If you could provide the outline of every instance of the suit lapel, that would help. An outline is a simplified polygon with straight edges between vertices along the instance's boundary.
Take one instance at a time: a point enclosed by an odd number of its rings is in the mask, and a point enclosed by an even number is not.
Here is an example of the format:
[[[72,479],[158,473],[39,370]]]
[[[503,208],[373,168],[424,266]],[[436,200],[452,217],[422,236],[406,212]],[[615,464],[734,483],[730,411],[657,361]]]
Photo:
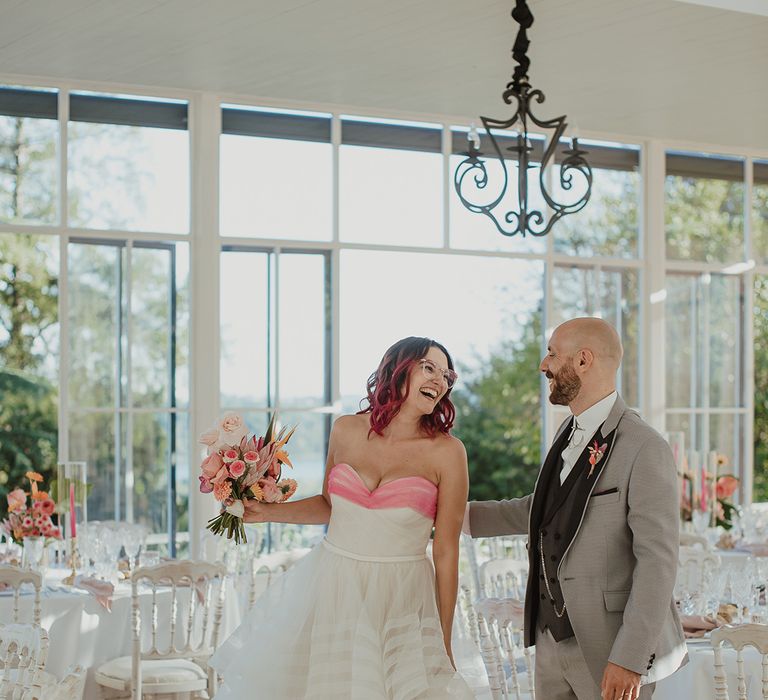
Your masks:
[[[537,531],[542,522],[546,503],[547,490],[552,480],[554,472],[560,468],[560,457],[570,434],[573,421],[572,416],[561,430],[559,435],[555,439],[547,455],[539,475],[534,493],[529,529],[531,533]]]

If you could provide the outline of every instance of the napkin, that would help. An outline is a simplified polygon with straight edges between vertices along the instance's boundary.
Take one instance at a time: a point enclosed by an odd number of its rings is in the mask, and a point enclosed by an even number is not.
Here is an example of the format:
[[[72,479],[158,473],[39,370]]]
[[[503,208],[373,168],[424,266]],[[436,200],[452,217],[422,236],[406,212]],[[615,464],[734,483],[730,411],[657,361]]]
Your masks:
[[[114,585],[109,582],[90,577],[80,575],[75,578],[74,586],[88,592],[94,596],[99,604],[111,613],[112,597],[114,590]]]
[[[729,624],[732,622],[738,610],[737,606],[730,604],[721,604],[718,611],[717,616],[689,615],[681,615],[680,618],[686,639],[702,637],[708,632],[718,627]]]

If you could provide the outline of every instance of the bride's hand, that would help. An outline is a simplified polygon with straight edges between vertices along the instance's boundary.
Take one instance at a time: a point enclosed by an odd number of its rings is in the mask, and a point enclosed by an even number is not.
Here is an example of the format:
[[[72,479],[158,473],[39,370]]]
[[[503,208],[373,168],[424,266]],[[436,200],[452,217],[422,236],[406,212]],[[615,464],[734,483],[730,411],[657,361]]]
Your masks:
[[[249,523],[263,523],[269,521],[268,514],[268,504],[263,503],[255,500],[245,500],[244,503],[245,511],[243,517],[244,522]]]

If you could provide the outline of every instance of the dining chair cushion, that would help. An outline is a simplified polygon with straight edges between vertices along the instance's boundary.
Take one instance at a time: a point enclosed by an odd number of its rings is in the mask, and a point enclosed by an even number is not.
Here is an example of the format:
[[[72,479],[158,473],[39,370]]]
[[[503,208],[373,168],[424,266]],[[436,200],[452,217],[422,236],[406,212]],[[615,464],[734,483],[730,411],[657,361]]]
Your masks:
[[[206,689],[207,683],[207,674],[200,666],[193,662],[185,659],[162,659],[158,660],[141,660],[142,678],[142,691],[149,694],[164,692],[181,692]],[[123,656],[109,661],[101,665],[95,673],[95,679],[98,684],[118,690],[124,690],[130,687],[132,670],[132,661],[130,656]]]

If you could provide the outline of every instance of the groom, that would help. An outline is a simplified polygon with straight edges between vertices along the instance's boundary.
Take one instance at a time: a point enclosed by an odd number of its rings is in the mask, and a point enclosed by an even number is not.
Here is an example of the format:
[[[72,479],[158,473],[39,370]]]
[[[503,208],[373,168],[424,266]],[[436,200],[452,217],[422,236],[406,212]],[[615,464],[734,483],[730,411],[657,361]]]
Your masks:
[[[468,528],[473,538],[528,533],[529,574],[525,605],[525,645],[536,645],[536,697],[545,700],[646,700],[651,698],[655,682],[673,673],[686,659],[686,646],[673,599],[677,563],[679,506],[676,470],[670,449],[664,439],[627,406],[616,391],[616,375],[624,351],[615,328],[597,318],[578,318],[559,325],[551,336],[547,353],[539,368],[549,378],[551,403],[569,406],[573,415],[560,427],[539,474],[533,494],[519,499],[469,503]]]

